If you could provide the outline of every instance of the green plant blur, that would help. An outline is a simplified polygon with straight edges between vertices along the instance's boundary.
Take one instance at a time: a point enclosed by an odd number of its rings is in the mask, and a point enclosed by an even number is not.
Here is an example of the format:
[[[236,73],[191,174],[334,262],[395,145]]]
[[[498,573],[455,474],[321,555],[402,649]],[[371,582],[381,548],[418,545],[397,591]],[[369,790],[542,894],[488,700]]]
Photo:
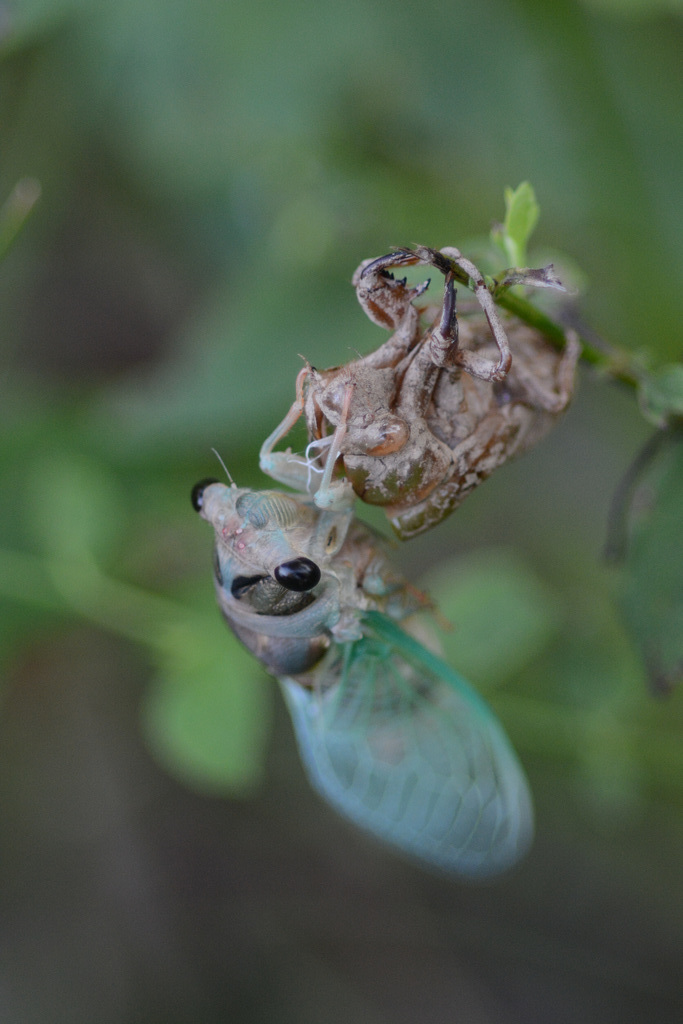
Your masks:
[[[163,796],[186,822],[207,802],[230,816],[242,855],[261,826],[291,856],[323,815],[318,847],[329,860],[340,825],[307,796],[274,687],[218,619],[211,588],[211,536],[189,507],[189,489],[199,477],[223,475],[212,446],[240,485],[269,486],[256,467],[259,444],[289,408],[302,355],[317,366],[336,365],[377,346],[385,336],[362,315],[349,282],[357,263],[402,244],[455,245],[474,259],[486,251],[492,222],[504,219],[504,189],[531,180],[542,214],[524,253],[538,214],[529,196],[506,255],[536,267],[552,261],[572,290],[569,313],[598,345],[603,337],[648,372],[640,397],[584,366],[577,399],[561,425],[537,451],[501,470],[440,528],[395,552],[413,582],[428,589],[454,628],[442,636],[448,659],[481,689],[505,722],[537,792],[539,841],[522,873],[527,900],[541,876],[560,917],[553,880],[573,850],[581,863],[579,889],[591,871],[614,879],[613,901],[656,888],[642,928],[669,938],[682,905],[683,694],[671,684],[681,672],[683,621],[680,445],[664,446],[639,481],[624,561],[615,566],[602,558],[613,493],[655,424],[681,413],[682,209],[680,202],[680,6],[655,0],[488,0],[483,4],[320,2],[189,0],[26,0],[0,4],[0,201],[0,328],[2,340],[0,474],[0,729],[10,769],[1,785],[10,879],[26,848],[86,844]],[[32,987],[18,952],[21,982],[8,1021],[416,1020],[308,962],[296,1002],[254,991],[232,1003],[196,980],[151,980],[92,1016],[104,990],[97,982],[54,1015],[60,987],[45,978]],[[643,985],[643,1020],[665,1020],[674,982],[654,968]],[[638,1002],[626,983],[613,989],[613,1018],[588,997],[575,1018],[557,1011],[537,1019],[609,1021]],[[342,1010],[319,1017],[304,990],[312,977]],[[110,790],[133,763],[143,781]],[[84,945],[74,938],[75,963],[88,964]],[[522,1011],[486,1020],[536,1020]]]

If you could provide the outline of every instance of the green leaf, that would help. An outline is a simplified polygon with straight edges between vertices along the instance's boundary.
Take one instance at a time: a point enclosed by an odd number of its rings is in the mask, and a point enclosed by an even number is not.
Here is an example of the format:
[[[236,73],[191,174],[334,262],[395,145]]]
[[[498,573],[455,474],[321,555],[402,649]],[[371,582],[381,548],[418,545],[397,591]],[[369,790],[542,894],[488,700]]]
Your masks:
[[[671,417],[678,416],[683,417],[683,363],[672,363],[664,366],[653,373],[645,376],[641,382],[639,392],[639,397],[643,413],[648,420],[658,426],[665,426]]]
[[[527,261],[526,249],[528,241],[538,221],[540,211],[532,186],[527,182],[522,182],[517,189],[506,188],[505,194],[506,215],[502,226],[498,226],[492,233],[492,239],[502,250],[510,266],[520,268],[525,266]]]
[[[267,681],[257,662],[225,627],[217,614],[203,619],[189,620],[172,627],[162,641],[160,671],[148,690],[142,709],[143,729],[152,752],[167,771],[187,785],[200,791],[245,798],[253,794],[263,780],[266,749],[270,727],[270,696]]]
[[[639,510],[631,527],[630,541],[625,561],[620,571],[618,588],[621,608],[631,635],[642,657],[655,689],[667,690],[683,678],[683,522],[681,514],[683,507],[683,444],[679,442],[662,457],[642,484],[633,503]]]
[[[428,577],[423,584],[443,617],[453,625],[453,631],[441,637],[446,660],[476,685],[495,687],[516,673],[543,649],[555,633],[559,619],[558,604],[531,570],[515,553],[502,549],[491,549],[450,561]]]

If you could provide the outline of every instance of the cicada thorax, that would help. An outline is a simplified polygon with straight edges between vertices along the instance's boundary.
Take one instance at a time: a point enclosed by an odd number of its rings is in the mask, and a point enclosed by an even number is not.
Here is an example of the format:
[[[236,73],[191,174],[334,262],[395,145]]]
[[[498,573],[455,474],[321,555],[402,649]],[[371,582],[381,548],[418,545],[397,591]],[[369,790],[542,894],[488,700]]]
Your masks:
[[[399,396],[406,368],[412,359],[412,354],[398,366],[365,365],[362,360],[324,373],[312,371],[305,406],[309,436],[316,440],[327,437],[331,442],[331,432],[342,425],[345,431],[336,472],[346,477],[358,497],[367,504],[382,506],[399,504],[406,500],[422,500],[444,475],[450,462],[450,451],[440,440],[431,434],[420,411],[416,411],[412,393],[404,403]],[[320,459],[324,463],[328,455],[320,444]],[[438,374],[438,368],[434,367],[432,377]]]
[[[445,445],[428,430],[422,418],[415,418],[402,434],[404,439],[400,449],[393,451],[378,451],[379,445],[367,451],[359,450],[345,452],[342,457],[345,474],[356,494],[365,503],[384,507],[411,504],[426,498],[446,474],[451,462],[451,454]],[[390,454],[392,459],[385,459]]]
[[[428,330],[420,343],[392,368],[364,365],[362,360],[337,371],[318,392],[318,433],[344,425],[338,456],[338,473],[345,476],[362,502],[383,507],[395,530],[403,540],[422,532],[441,521],[500,466],[531,448],[548,432],[571,398],[578,347],[571,343],[565,353],[557,351],[541,333],[512,318],[504,320],[514,359],[505,379],[484,379],[458,363],[433,364]],[[460,319],[459,344],[474,364],[493,364],[497,351],[485,315],[471,312]],[[345,419],[342,415],[341,396],[347,396]]]
[[[474,456],[488,447],[488,436],[495,434],[501,441],[498,464],[518,454],[540,439],[539,430],[546,432],[553,423],[556,413],[564,410],[569,398],[559,398],[556,393],[563,355],[548,342],[543,335],[522,323],[510,318],[504,321],[514,355],[511,369],[504,380],[491,382],[474,377],[459,367],[446,368],[439,374],[426,415],[426,422],[431,432],[453,450],[469,439],[475,440],[478,430],[483,429],[479,444],[474,445]],[[490,359],[494,349],[487,332],[486,320],[480,314],[461,319],[461,337],[469,350]]]
[[[484,481],[499,467],[534,447],[551,429],[571,400],[578,349],[573,345],[564,353],[557,351],[541,333],[513,319],[504,322],[514,356],[511,370],[503,381],[489,382],[473,376],[458,366],[441,370],[425,415],[425,423],[430,435],[444,445],[450,453],[449,464],[440,479],[436,473],[432,475],[432,485],[422,497],[416,492],[405,500],[393,503],[385,510],[400,539],[408,539],[436,525],[450,514]],[[470,351],[491,359],[495,350],[488,335],[485,320],[480,314],[462,318],[460,334]]]
[[[235,502],[235,510],[239,517],[249,524],[259,529],[276,529],[287,530],[298,525],[304,520],[312,521],[313,514],[306,516],[306,508],[286,493],[273,490],[265,491],[244,491]]]
[[[367,367],[355,362],[343,367],[336,367],[322,372],[310,367],[305,384],[304,410],[310,439],[319,442],[327,438],[331,441],[332,430],[343,423],[346,431],[362,453],[377,456],[395,451],[404,444],[409,432],[408,426],[389,411],[393,404],[396,381],[393,369]],[[319,444],[321,462],[325,461],[324,444]]]

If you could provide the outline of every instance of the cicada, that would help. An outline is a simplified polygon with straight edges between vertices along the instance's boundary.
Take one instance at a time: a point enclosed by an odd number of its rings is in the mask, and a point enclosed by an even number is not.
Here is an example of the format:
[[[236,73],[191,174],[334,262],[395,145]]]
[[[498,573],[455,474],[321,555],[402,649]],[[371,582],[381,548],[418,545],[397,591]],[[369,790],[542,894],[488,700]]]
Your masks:
[[[445,518],[498,467],[536,445],[570,403],[580,346],[577,337],[568,331],[566,351],[559,353],[541,333],[512,318],[502,319],[477,267],[456,250],[419,247],[362,262],[352,278],[361,307],[374,323],[394,332],[378,350],[344,365],[320,371],[308,365],[298,374],[296,399],[286,417],[261,446],[261,469],[279,482],[302,490],[309,479],[315,487],[315,502],[322,508],[341,508],[358,499],[383,508],[395,532],[404,540],[430,529]],[[439,311],[416,305],[430,282],[411,287],[387,268],[417,263],[431,265],[445,275],[444,301]],[[310,442],[306,459],[273,450],[302,414],[306,422]],[[468,274],[481,310],[457,317],[453,267]],[[518,271],[510,280],[561,288],[550,267],[540,271]],[[420,313],[427,316],[427,327],[421,323]]]
[[[526,777],[499,721],[476,691],[426,644],[420,617],[427,600],[393,568],[381,540],[350,511],[320,510],[309,497],[275,490],[254,491],[205,479],[193,490],[193,506],[214,528],[214,583],[221,612],[237,636],[280,683],[292,718],[302,760],[312,784],[331,805],[362,828],[408,854],[442,870],[469,877],[491,876],[510,867],[529,847],[533,826],[532,806]]]

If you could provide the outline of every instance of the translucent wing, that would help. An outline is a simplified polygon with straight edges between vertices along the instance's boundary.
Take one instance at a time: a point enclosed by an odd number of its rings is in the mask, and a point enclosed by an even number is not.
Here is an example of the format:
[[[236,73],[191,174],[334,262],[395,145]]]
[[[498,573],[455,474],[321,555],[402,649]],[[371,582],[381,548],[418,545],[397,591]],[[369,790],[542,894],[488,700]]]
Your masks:
[[[462,678],[383,615],[372,612],[363,616],[368,636],[334,650],[316,689],[306,689],[290,678],[281,681],[294,724],[303,762],[315,788],[340,812],[384,840],[444,870],[472,877],[491,875],[506,869],[525,853],[532,838],[533,814],[527,782],[509,741],[490,709]]]

